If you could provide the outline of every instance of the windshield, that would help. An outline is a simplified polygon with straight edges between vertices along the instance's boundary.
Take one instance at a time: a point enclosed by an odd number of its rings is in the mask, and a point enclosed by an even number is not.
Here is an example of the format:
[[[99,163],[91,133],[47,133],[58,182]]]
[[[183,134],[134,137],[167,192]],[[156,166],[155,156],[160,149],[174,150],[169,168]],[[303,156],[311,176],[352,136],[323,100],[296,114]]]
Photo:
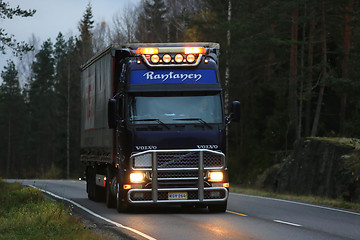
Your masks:
[[[130,97],[130,121],[135,124],[160,124],[197,123],[203,124],[222,123],[222,117],[221,98],[219,93],[214,95],[196,96],[134,96]]]

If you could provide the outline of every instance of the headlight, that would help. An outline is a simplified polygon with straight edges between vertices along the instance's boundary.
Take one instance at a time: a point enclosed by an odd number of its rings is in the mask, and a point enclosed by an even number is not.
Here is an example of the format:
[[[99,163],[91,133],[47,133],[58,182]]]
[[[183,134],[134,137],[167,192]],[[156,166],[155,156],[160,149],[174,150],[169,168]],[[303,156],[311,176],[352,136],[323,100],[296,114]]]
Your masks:
[[[130,182],[133,183],[140,183],[144,182],[145,174],[140,172],[134,172],[136,173],[131,173],[130,176]]]
[[[223,173],[224,172],[218,171],[211,171],[213,172],[209,172],[208,176],[208,180],[212,182],[219,182],[223,181],[224,176]]]

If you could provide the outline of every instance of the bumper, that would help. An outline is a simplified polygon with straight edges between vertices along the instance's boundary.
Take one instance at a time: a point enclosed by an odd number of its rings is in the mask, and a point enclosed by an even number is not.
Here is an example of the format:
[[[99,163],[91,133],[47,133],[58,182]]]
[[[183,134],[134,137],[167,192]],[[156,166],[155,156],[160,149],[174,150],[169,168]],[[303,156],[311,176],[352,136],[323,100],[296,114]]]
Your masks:
[[[157,199],[153,199],[153,194],[151,189],[133,189],[129,191],[127,195],[129,203],[135,204],[137,203],[141,204],[162,203],[195,203],[193,204],[199,203],[224,202],[227,200],[229,193],[227,189],[222,187],[213,187],[209,188],[203,188],[203,199],[199,198],[202,194],[199,193],[200,190],[197,188],[176,188],[158,189],[157,194],[158,194]],[[170,200],[168,195],[174,193],[179,193],[186,194],[186,198],[182,199],[174,199]]]

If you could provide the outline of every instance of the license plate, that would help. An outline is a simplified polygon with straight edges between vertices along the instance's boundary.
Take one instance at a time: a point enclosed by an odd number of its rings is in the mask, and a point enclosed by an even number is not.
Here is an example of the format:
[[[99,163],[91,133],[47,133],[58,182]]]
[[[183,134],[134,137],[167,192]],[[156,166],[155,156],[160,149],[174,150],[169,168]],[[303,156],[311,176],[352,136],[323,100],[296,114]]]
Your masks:
[[[187,197],[187,192],[171,192],[169,193],[168,194],[168,200],[187,200],[188,196]]]

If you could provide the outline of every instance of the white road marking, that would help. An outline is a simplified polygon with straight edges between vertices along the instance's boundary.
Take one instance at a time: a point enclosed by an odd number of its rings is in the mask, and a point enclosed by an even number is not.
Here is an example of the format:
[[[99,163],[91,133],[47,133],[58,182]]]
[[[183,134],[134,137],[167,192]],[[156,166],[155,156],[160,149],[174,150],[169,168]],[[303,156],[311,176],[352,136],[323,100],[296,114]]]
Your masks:
[[[303,226],[295,223],[287,222],[279,220],[272,220],[275,222],[288,225],[298,227],[300,227]]]
[[[125,229],[135,233],[149,240],[156,240],[156,239],[148,235],[130,227],[125,226],[119,223],[115,222],[100,215],[95,213],[92,211],[73,201],[69,199],[62,197],[50,192],[36,187],[32,185],[28,185],[30,186],[41,191],[46,193],[52,196],[61,200],[64,200],[76,206],[90,214],[105,221],[114,225],[117,227]]]
[[[356,215],[360,216],[360,213],[344,210],[328,207],[317,205],[305,203],[293,201],[266,197],[257,196],[245,194],[235,193],[229,193],[232,194],[242,196],[244,196],[254,198],[264,199],[269,200],[282,202],[294,204],[306,206],[311,207],[319,208],[321,209],[335,211],[343,213]]]

